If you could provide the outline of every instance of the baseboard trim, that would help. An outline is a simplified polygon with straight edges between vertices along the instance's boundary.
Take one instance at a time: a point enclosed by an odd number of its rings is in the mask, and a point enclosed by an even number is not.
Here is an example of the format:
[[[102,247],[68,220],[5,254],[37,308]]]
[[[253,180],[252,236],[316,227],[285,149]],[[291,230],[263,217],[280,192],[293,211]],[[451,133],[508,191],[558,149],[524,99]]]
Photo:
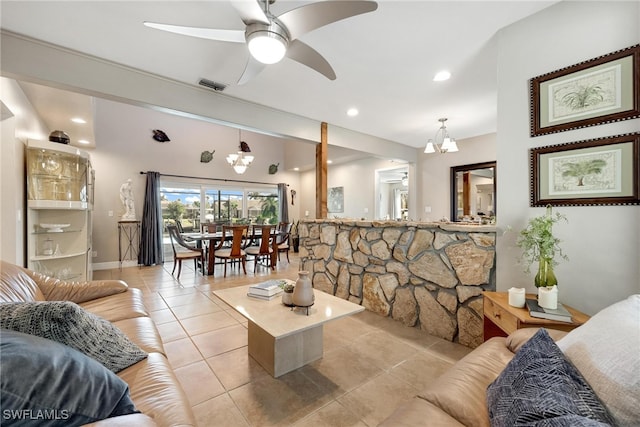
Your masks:
[[[116,261],[115,262],[93,263],[92,268],[94,271],[99,270],[104,270],[120,268],[120,263]],[[129,267],[136,267],[140,265],[136,261],[131,260],[127,261],[122,261],[122,268]]]

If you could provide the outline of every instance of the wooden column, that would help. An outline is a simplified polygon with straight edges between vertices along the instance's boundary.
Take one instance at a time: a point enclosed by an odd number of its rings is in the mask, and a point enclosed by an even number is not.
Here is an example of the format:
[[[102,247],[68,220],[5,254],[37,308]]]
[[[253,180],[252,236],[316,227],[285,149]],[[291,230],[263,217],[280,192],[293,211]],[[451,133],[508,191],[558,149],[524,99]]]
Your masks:
[[[321,141],[316,146],[316,219],[323,219],[327,218],[327,154],[328,138],[327,123],[322,121],[321,126]]]
[[[470,172],[463,172],[463,215],[471,215],[471,205],[470,201],[471,193],[471,179]]]

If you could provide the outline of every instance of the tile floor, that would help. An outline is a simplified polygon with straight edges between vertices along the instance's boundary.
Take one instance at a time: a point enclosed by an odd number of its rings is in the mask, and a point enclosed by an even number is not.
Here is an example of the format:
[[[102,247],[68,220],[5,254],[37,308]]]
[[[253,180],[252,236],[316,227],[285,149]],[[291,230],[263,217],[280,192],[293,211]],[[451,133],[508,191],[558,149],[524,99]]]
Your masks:
[[[224,279],[220,267],[216,266],[215,276],[204,276],[195,272],[191,263],[185,263],[179,280],[171,275],[172,262],[160,267],[129,268],[94,271],[94,279],[118,278],[143,291],[146,305],[157,325],[169,359],[193,407],[199,426],[311,426],[316,427],[375,426],[389,415],[398,405],[412,397],[455,362],[472,350],[463,346],[448,342],[367,311],[328,323],[324,327],[324,355],[322,359],[275,379],[247,355],[247,321],[214,295],[213,290],[253,283],[273,278],[296,278],[299,265],[297,254],[291,253],[289,263],[283,258],[274,272],[260,265],[254,275],[252,262],[248,263],[247,276],[232,268]]]

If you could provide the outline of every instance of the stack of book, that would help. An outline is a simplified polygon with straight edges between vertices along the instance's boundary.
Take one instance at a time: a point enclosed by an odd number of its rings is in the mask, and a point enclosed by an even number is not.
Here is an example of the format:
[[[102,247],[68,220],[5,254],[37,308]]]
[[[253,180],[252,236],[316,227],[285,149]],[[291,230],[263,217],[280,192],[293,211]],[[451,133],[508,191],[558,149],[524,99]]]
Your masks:
[[[557,309],[550,309],[541,307],[535,299],[531,299],[527,298],[526,303],[530,316],[533,317],[557,321],[571,323],[572,319],[570,312],[560,303],[557,304]]]
[[[250,297],[267,300],[270,300],[281,294],[283,291],[280,280],[272,280],[249,286],[247,294]]]

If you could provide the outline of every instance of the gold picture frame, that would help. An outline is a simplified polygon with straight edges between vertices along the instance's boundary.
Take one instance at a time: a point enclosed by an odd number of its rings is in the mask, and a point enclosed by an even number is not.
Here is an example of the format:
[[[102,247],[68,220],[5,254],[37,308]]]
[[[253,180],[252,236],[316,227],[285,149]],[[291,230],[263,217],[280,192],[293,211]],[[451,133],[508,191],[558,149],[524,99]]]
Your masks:
[[[640,117],[640,44],[533,78],[530,82],[531,137]]]

